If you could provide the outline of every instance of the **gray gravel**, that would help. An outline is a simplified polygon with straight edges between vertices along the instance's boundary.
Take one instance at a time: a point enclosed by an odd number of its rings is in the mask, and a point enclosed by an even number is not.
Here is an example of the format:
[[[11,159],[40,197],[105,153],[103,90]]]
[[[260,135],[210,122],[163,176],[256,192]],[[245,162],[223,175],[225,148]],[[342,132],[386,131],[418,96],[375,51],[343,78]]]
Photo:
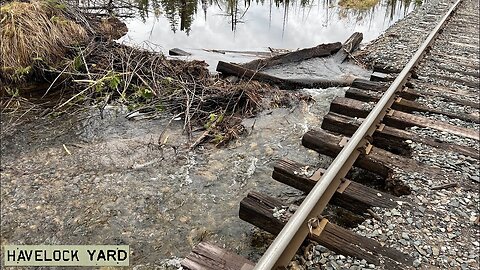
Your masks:
[[[424,138],[434,139],[438,141],[470,147],[474,149],[479,150],[479,142],[476,140],[464,137],[449,133],[448,132],[426,127],[424,128],[415,126],[408,129],[410,131]]]
[[[367,45],[363,50],[359,51],[354,54],[355,58],[369,66],[377,65],[391,68],[402,69],[428,35],[430,30],[434,28],[437,23],[448,9],[454,1],[434,0],[426,3],[389,28],[380,38]]]
[[[475,123],[471,122],[467,122],[459,119],[449,117],[444,115],[431,113],[423,112],[415,112],[412,114],[419,115],[435,120],[447,123],[455,126],[464,127],[478,131],[479,131],[480,127],[480,124]]]
[[[421,97],[416,100],[418,102],[424,104],[428,107],[434,109],[441,110],[447,112],[453,113],[460,114],[464,113],[472,115],[479,116],[480,110],[477,108],[472,107],[468,106],[460,105],[456,103],[448,102],[445,101],[440,97],[429,96],[428,98]]]
[[[411,174],[406,174],[399,168],[394,168],[391,177],[406,184],[411,188],[412,194],[406,197],[409,203],[402,203],[393,209],[372,209],[381,219],[367,219],[352,230],[359,234],[375,239],[382,244],[401,250],[414,258],[413,267],[421,269],[479,269],[480,239],[480,226],[476,221],[480,214],[480,198],[479,194],[480,170],[479,159],[465,156],[454,152],[442,151],[407,139],[406,142],[412,150],[411,158],[425,165],[441,170],[438,177],[432,178],[421,171]],[[356,57],[368,65],[380,65],[386,67],[401,69],[442,15],[453,1],[430,1],[387,30],[381,38],[371,43],[362,51],[357,53]],[[479,84],[478,76],[472,76],[465,73],[471,72],[472,68],[464,68],[451,59],[442,65],[430,62],[421,66],[417,71],[418,79],[412,81],[416,89],[428,92],[439,92],[457,99],[478,102],[478,87],[463,85],[461,81],[433,78],[433,74]],[[319,245],[315,245],[311,250],[304,250],[303,256],[297,256],[297,260],[292,269],[358,269],[381,268],[381,266],[370,265],[364,261],[336,254]],[[466,138],[430,128],[410,127],[409,131],[423,137],[480,150],[480,141]],[[447,102],[441,97],[429,97],[415,100],[428,107],[459,114],[466,113],[479,116],[479,109]],[[479,131],[480,125],[436,114],[426,113],[414,113],[454,125]],[[467,33],[462,41],[476,44],[476,50],[467,49],[454,53],[465,61],[479,58],[478,49],[478,37]],[[452,51],[460,49],[451,38],[441,38],[438,44],[443,46],[433,48],[434,53],[440,52],[452,55]],[[459,9],[458,14],[467,13],[478,14],[478,1],[466,1]],[[457,28],[453,27],[443,32],[460,34]],[[463,73],[453,72],[460,68]],[[469,22],[478,22],[478,17]],[[451,89],[450,94],[442,89]],[[365,102],[365,108],[372,105]],[[478,34],[478,26],[474,29]],[[462,18],[455,21],[461,22]]]

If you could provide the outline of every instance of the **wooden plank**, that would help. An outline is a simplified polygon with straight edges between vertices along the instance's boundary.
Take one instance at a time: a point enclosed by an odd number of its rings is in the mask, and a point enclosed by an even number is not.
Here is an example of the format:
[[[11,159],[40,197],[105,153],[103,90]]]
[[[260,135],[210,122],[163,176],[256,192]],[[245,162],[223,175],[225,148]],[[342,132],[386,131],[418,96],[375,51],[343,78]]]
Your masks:
[[[407,173],[416,173],[420,172],[431,179],[443,178],[445,174],[441,169],[429,166],[418,162],[412,159],[403,157],[377,147],[373,146],[368,155],[362,154],[358,157],[354,165],[361,168],[374,172],[386,178],[386,189],[396,196],[410,194],[410,189],[408,183],[404,183],[400,180],[391,177],[392,169],[396,168]],[[319,153],[327,156],[336,157],[342,148],[340,143],[344,137],[330,133],[324,130],[309,130],[302,138],[302,145]]]
[[[393,109],[405,112],[426,112],[445,115],[451,118],[455,118],[470,122],[476,123],[480,123],[480,119],[478,115],[465,113],[460,114],[428,107],[421,104],[417,102],[403,98],[396,101],[391,105]],[[378,102],[382,96],[381,93],[376,92],[372,92],[368,93],[364,90],[359,89],[355,88],[350,88],[345,92],[345,97],[361,101],[368,102]]]
[[[397,76],[393,76],[386,73],[383,73],[376,71],[371,74],[370,79],[371,81],[386,82],[394,81],[396,77]]]
[[[384,246],[372,239],[361,236],[329,222],[328,222],[322,232],[318,235],[314,233],[310,233],[307,238],[317,242],[322,245],[337,253],[358,258],[377,265],[383,265],[389,269],[404,269],[412,264],[413,259],[409,256],[397,250]],[[284,209],[288,208],[288,204],[263,194],[255,192],[251,192],[241,201],[239,214],[240,218],[256,226],[273,234],[278,234],[293,213],[287,210],[281,216],[274,217],[274,209]]]
[[[239,270],[252,269],[255,264],[245,258],[233,253],[229,252],[214,245],[206,242],[200,242],[192,251],[181,263],[181,264],[184,269],[197,270]]]
[[[443,142],[439,142],[432,139],[423,138],[414,133],[388,126],[384,126],[382,130],[377,130],[373,135],[373,145],[377,146],[394,153],[402,155],[409,155],[410,153],[408,145],[404,142],[409,139],[413,142],[425,144],[442,151],[450,151],[474,158],[479,159],[479,155],[478,151],[472,148],[460,145]],[[324,118],[322,122],[322,129],[334,132],[348,136],[352,136],[364,119],[360,118],[354,118],[331,112],[329,112]]]
[[[335,43],[321,44],[315,47],[302,49],[296,51],[278,55],[269,58],[263,59],[257,59],[247,63],[240,65],[244,68],[258,71],[272,66],[284,64],[289,63],[298,62],[317,57],[322,57],[331,55],[339,51],[342,46],[340,42]]]
[[[270,57],[275,54],[279,54],[273,50],[272,48],[270,52],[262,51],[251,51],[233,50],[229,50],[209,49],[203,49],[204,51],[214,53],[225,54],[229,53],[230,54],[235,54],[251,56],[258,57]]]
[[[336,80],[314,79],[285,79],[274,76],[261,72],[254,71],[235,64],[219,61],[216,70],[226,75],[234,75],[243,78],[248,79],[252,79],[265,82],[271,84],[276,85],[280,88],[286,90],[290,90],[306,88],[325,88],[338,86],[339,87],[349,86],[352,82],[348,80]]]
[[[363,39],[363,34],[359,32],[355,32],[344,42],[341,48],[334,56],[335,60],[340,63],[343,63],[348,57],[351,53],[357,49]]]
[[[169,50],[169,55],[176,56],[189,56],[192,54],[190,53],[189,53],[181,49],[177,48],[174,48]]]
[[[428,127],[460,136],[477,140],[480,140],[480,135],[477,131],[462,127],[452,125],[445,122],[430,119],[430,118],[415,115],[395,110],[391,115],[386,115],[383,120],[383,123],[387,125],[403,129],[414,126],[424,127]],[[374,103],[367,103],[348,98],[338,97],[331,102],[330,111],[353,117],[366,117],[374,106]]]
[[[367,90],[385,92],[388,88],[389,84],[388,83],[378,82],[373,82],[368,80],[362,79],[357,79],[353,80],[351,87],[362,89],[366,89]]]
[[[349,185],[342,191],[337,191],[330,202],[334,204],[345,208],[355,213],[360,213],[365,212],[368,208],[375,207],[393,208],[397,205],[396,201],[400,200],[399,198],[363,185],[347,179],[343,181],[348,181]],[[317,180],[300,173],[300,172],[305,171],[309,166],[286,159],[282,159],[275,164],[272,178],[276,180],[305,192],[309,193],[310,191],[317,182]],[[320,169],[314,171],[319,171],[319,177],[324,174],[324,170]]]

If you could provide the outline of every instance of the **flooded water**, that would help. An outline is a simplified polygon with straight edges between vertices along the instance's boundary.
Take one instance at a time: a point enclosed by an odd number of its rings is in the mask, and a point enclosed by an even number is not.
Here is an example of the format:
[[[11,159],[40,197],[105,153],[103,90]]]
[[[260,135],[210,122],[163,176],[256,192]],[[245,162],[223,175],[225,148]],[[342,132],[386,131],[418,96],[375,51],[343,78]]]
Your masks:
[[[204,51],[207,50],[254,51],[268,51],[268,48],[295,49],[315,46],[322,43],[344,41],[354,32],[363,32],[365,42],[375,39],[389,26],[406,15],[416,6],[421,4],[420,0],[366,0],[362,1],[342,0],[198,0],[136,0],[132,2],[112,0],[110,5],[102,4],[107,7],[122,6],[130,8],[110,9],[113,13],[123,16],[129,30],[128,34],[118,41],[148,47],[166,52],[170,49],[177,47],[193,54],[189,58],[205,60],[212,66],[216,66],[216,61],[221,60],[235,62],[242,62],[252,59],[248,55],[228,52],[222,54]],[[101,7],[99,3],[91,0],[83,5]]]
[[[271,179],[274,161],[284,157],[315,166],[327,166],[327,160],[320,159],[317,153],[301,147],[301,137],[310,128],[318,127],[333,97],[344,94],[343,88],[309,90],[316,102],[310,103],[300,102],[295,108],[270,110],[255,119],[247,119],[243,122],[250,135],[233,142],[223,149],[205,145],[194,151],[188,151],[189,142],[182,132],[183,121],[173,121],[170,126],[168,115],[155,120],[127,121],[124,111],[116,107],[108,108],[103,117],[95,110],[51,120],[45,119],[26,124],[1,141],[2,212],[2,243],[83,244],[129,244],[133,252],[131,266],[146,269],[172,262],[172,257],[185,255],[201,240],[211,241],[252,259],[257,259],[268,243],[263,237],[259,240],[251,225],[238,218],[239,202],[249,191],[258,191],[289,200],[296,200],[302,194]],[[165,147],[154,146],[163,130],[168,138]]]

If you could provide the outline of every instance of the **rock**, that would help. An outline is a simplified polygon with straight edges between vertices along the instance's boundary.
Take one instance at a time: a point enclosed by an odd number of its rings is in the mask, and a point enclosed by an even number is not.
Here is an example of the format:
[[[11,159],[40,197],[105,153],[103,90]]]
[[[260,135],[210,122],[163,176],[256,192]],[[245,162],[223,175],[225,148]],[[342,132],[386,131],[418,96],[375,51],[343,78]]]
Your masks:
[[[415,249],[423,256],[426,256],[427,254],[422,248],[416,245],[414,245]]]
[[[320,251],[318,252],[324,253],[328,251],[329,250],[325,247],[321,245],[316,245],[315,248],[315,250]]]

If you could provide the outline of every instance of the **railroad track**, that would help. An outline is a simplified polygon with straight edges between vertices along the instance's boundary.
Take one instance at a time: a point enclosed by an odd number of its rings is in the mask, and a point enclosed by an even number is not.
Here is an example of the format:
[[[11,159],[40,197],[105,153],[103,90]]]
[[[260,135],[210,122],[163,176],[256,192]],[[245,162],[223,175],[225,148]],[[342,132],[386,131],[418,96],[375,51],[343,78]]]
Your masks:
[[[292,205],[258,192],[251,192],[240,203],[240,218],[277,236],[260,260],[255,263],[237,255],[207,243],[200,243],[182,263],[183,267],[189,269],[274,269],[287,267],[305,240],[309,239],[339,254],[351,256],[386,269],[401,269],[420,266],[415,258],[399,249],[335,224],[321,214],[328,204],[333,204],[354,213],[369,213],[372,218],[380,219],[372,209],[391,209],[403,204],[415,204],[408,196],[402,197],[397,196],[410,194],[412,188],[399,176],[407,174],[438,183],[431,189],[441,189],[459,185],[444,181],[455,179],[456,168],[413,154],[418,148],[429,148],[441,153],[453,153],[461,156],[475,165],[478,173],[479,117],[479,14],[467,12],[472,8],[478,11],[478,1],[458,0],[450,6],[439,7],[444,12],[437,21],[435,15],[425,17],[426,22],[418,23],[425,28],[412,30],[424,33],[425,40],[414,54],[398,49],[397,54],[409,54],[409,60],[401,70],[396,63],[392,63],[394,57],[385,57],[374,65],[374,72],[370,80],[355,80],[343,97],[337,97],[331,104],[330,111],[324,118],[321,129],[308,131],[302,138],[302,143],[305,147],[335,159],[327,169],[318,169],[286,159],[278,161],[274,168],[272,178],[309,194],[299,206]],[[354,166],[381,176],[385,179],[385,191],[380,191],[346,178],[347,174]],[[469,177],[474,182],[478,182],[478,175]],[[415,246],[421,255],[423,249]],[[428,33],[424,29],[433,29]]]

